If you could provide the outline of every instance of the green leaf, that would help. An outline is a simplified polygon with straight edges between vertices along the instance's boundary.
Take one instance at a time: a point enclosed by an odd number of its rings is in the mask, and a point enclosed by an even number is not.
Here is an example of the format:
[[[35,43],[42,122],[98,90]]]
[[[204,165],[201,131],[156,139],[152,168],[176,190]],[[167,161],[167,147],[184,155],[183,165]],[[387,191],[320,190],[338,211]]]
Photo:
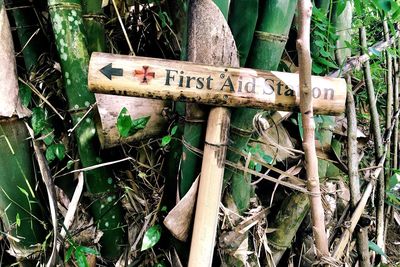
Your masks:
[[[76,248],[75,253],[76,262],[78,266],[79,267],[89,267],[85,254],[81,251],[77,249]]]
[[[400,182],[400,174],[396,173],[394,173],[390,179],[389,182],[389,188],[390,190],[394,189],[396,185]]]
[[[74,248],[71,244],[71,246],[69,246],[65,254],[64,263],[65,261],[65,263],[69,261],[71,257],[74,250]]]
[[[381,56],[381,52],[372,47],[369,48],[369,53],[370,51],[373,55],[380,56]]]
[[[319,64],[313,63],[312,66],[312,71],[313,73],[318,75],[319,74],[320,74],[325,70],[318,65]]]
[[[41,132],[43,139],[44,143],[48,146],[52,144],[54,140],[55,136],[54,134],[54,130],[51,128],[46,128]]]
[[[374,251],[378,254],[382,256],[387,257],[383,250],[378,245],[372,241],[368,241],[369,250],[370,249]]]
[[[340,16],[340,15],[344,10],[346,6],[347,1],[345,0],[339,0],[337,3],[337,7],[336,16]]]
[[[74,162],[73,160],[69,160],[67,163],[66,168],[69,169],[73,166]]]
[[[63,144],[53,144],[55,145],[51,145],[55,147],[54,152],[57,157],[59,160],[63,160],[65,156],[65,148]]]
[[[159,225],[154,225],[148,229],[144,235],[142,243],[141,251],[147,250],[148,249],[152,247],[160,240],[161,234],[161,226]]]
[[[163,137],[161,142],[161,146],[164,147],[169,144],[172,139],[171,135],[167,135]]]
[[[362,14],[362,10],[361,1],[363,0],[354,0],[354,5],[357,15],[361,15]]]
[[[19,227],[21,225],[21,221],[19,213],[17,213],[16,216],[16,225]]]
[[[171,130],[171,136],[173,136],[176,132],[178,128],[178,127],[176,124]]]
[[[32,109],[32,113],[31,122],[33,130],[35,134],[35,135],[40,133],[45,127],[46,125],[46,115],[45,110],[39,107],[36,107]]]
[[[320,57],[315,60],[320,63],[325,66],[336,69],[338,67],[335,64],[330,61],[329,61],[324,58]]]
[[[54,152],[55,149],[53,145],[49,146],[46,150],[46,154],[45,155],[48,162],[52,162],[56,157],[56,156]]]
[[[132,120],[130,115],[129,115],[128,111],[124,106],[121,111],[117,119],[117,127],[119,132],[122,137],[127,137],[129,136],[129,132],[131,128],[132,124]]]
[[[130,130],[130,134],[133,134],[137,132],[138,130],[143,129],[145,128],[147,124],[150,119],[150,116],[144,116],[146,117],[141,117],[132,121],[132,125]]]
[[[88,254],[96,255],[96,256],[100,255],[98,251],[92,248],[84,246],[79,246],[75,249],[78,250],[83,253]]]
[[[26,107],[29,105],[31,98],[32,93],[30,89],[27,85],[23,83],[19,83],[19,96],[21,100],[22,105]]]
[[[376,3],[378,7],[385,11],[385,12],[389,12],[391,10],[392,6],[392,0],[375,0]]]

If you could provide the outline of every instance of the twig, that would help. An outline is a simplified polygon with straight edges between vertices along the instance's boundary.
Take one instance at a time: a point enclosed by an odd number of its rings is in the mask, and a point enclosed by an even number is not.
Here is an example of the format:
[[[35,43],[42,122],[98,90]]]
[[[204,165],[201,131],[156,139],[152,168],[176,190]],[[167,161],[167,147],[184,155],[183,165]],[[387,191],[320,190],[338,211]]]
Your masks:
[[[134,56],[135,54],[132,46],[128,36],[122,20],[117,6],[115,2],[115,0],[112,0],[113,5],[115,9],[118,19],[118,20],[120,24],[124,35],[128,45],[130,52],[130,54]]]
[[[61,118],[61,120],[64,120],[64,118],[55,108],[38,90],[31,84],[18,77],[18,80],[27,86],[41,99],[55,112],[55,114]]]
[[[378,177],[379,177],[386,158],[386,154],[387,150],[386,149],[388,144],[385,142],[384,151],[379,161],[379,165],[381,167],[376,169],[371,176],[371,179],[366,188],[358,204],[351,217],[349,227],[345,228],[342,235],[340,240],[335,249],[333,253],[333,258],[339,259],[342,257],[345,247],[349,244],[349,240],[364,210],[373,188],[375,184]],[[391,127],[387,132],[386,136],[385,141],[391,137],[395,123],[398,119],[399,115],[399,112],[397,112],[392,119]]]
[[[303,123],[303,147],[305,154],[305,161],[308,184],[308,188],[311,193],[310,197],[311,209],[311,215],[314,240],[317,252],[317,257],[321,259],[329,256],[328,242],[325,231],[324,212],[322,204],[318,172],[318,162],[316,154],[315,141],[315,127],[313,115],[313,107],[311,89],[311,67],[310,44],[310,25],[312,9],[312,5],[310,0],[298,0],[298,38],[296,44],[298,53],[299,63],[300,109]]]

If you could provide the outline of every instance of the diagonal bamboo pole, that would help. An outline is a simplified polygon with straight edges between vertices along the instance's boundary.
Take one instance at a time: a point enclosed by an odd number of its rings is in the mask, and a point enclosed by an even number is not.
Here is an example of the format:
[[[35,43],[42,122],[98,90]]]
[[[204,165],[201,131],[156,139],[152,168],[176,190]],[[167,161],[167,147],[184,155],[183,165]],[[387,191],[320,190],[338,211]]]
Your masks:
[[[305,0],[298,1],[298,22],[299,28],[298,33],[298,37],[296,45],[299,56],[300,100],[300,109],[302,117],[304,134],[303,143],[303,148],[305,153],[306,171],[307,172],[308,188],[311,193],[310,198],[314,240],[317,251],[317,255],[320,260],[323,257],[329,256],[328,244],[325,231],[324,212],[322,205],[320,187],[318,173],[318,164],[315,146],[315,128],[313,116],[313,107],[311,91],[311,68],[310,45],[310,26],[312,7],[311,1]]]

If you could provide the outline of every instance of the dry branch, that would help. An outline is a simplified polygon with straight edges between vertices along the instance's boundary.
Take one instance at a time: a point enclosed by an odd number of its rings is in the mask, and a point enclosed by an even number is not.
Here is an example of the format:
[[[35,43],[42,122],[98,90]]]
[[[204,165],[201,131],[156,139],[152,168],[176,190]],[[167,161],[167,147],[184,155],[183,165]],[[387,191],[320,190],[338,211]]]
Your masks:
[[[303,138],[303,147],[305,154],[305,160],[308,184],[308,188],[311,193],[310,197],[311,209],[311,214],[313,230],[314,240],[317,252],[318,259],[329,256],[328,244],[325,230],[324,213],[322,204],[318,172],[318,164],[315,145],[315,127],[313,115],[313,107],[311,85],[311,67],[310,44],[310,25],[312,9],[311,1],[307,0],[300,0],[298,3],[298,24],[299,28],[298,33],[298,37],[296,45],[299,57],[300,99],[300,109],[302,117],[304,137]]]

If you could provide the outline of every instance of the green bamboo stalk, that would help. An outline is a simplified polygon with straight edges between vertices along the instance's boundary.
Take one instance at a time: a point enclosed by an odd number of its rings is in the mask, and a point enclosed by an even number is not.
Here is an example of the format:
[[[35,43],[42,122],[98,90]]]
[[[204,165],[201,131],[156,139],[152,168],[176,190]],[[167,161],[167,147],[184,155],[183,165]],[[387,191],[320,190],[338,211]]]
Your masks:
[[[16,1],[14,0],[7,3],[13,7],[12,12],[17,30],[17,33],[20,44],[23,49],[22,52],[27,73],[29,73],[32,68],[37,62],[40,55],[40,50],[43,49],[43,34],[41,28],[35,35],[35,32],[38,28],[38,23],[37,16],[31,2],[27,1]]]
[[[310,209],[310,204],[309,199],[307,195],[302,193],[293,193],[288,197],[286,197],[281,206],[277,215],[272,223],[271,227],[276,228],[276,230],[268,236],[268,241],[273,249],[273,257],[275,264],[278,264],[282,256],[287,248],[291,246],[292,240],[305,217],[308,213]]]
[[[218,7],[224,16],[226,20],[227,19],[229,11],[230,0],[213,0],[213,1]]]
[[[95,102],[94,95],[88,91],[87,84],[87,75],[89,58],[86,46],[86,40],[84,35],[81,6],[79,0],[48,0],[50,15],[53,27],[57,47],[60,57],[60,61],[63,74],[65,91],[69,102],[69,107],[74,125],[79,124],[75,131],[79,154],[82,166],[86,168],[103,162],[99,155],[100,146],[97,138],[95,126],[92,113],[83,118],[88,108]],[[96,224],[98,228],[104,233],[100,241],[102,248],[102,256],[109,259],[115,259],[119,257],[123,248],[126,243],[123,221],[122,209],[116,191],[117,186],[113,180],[111,172],[109,168],[100,168],[85,172],[85,180],[86,188],[90,196],[91,204],[90,208]]]
[[[2,38],[0,45],[0,59],[2,60],[3,68],[0,72],[0,82],[2,85],[0,89],[0,93],[10,97],[2,99],[0,117],[0,215],[11,249],[15,254],[18,259],[22,259],[32,254],[40,251],[45,236],[43,216],[39,201],[34,190],[34,186],[36,181],[33,169],[32,156],[28,139],[28,135],[26,127],[22,118],[28,116],[29,112],[21,107],[18,98],[18,86],[11,30],[8,20],[3,0],[0,0],[0,38]]]
[[[297,1],[295,0],[274,0],[260,3],[258,21],[251,49],[247,59],[247,66],[249,67],[267,70],[276,70],[280,61],[286,42],[290,27],[292,22]],[[262,110],[257,109],[237,108],[232,111],[231,122],[230,145],[233,149],[228,151],[227,156],[227,160],[237,163],[241,158],[240,154],[233,151],[242,151],[247,145],[253,132],[253,117]],[[244,177],[242,172],[238,172],[228,167],[225,172],[225,181],[232,181],[232,189],[231,193],[237,204],[243,211],[248,204],[243,204],[243,190],[251,191],[250,181]],[[246,37],[242,31],[242,35],[235,35],[235,41],[241,43]],[[233,27],[239,27],[239,23],[230,26]],[[240,29],[232,29],[233,32],[238,32]],[[248,8],[255,8],[252,3]],[[238,192],[235,188],[240,189]],[[249,26],[251,29],[251,21]],[[236,178],[232,179],[233,175]]]
[[[251,46],[258,17],[259,0],[232,0],[231,2],[228,23],[230,27],[235,40],[238,51],[239,51],[240,65],[244,66],[246,62]]]
[[[275,0],[261,3],[259,11],[259,17],[252,46],[246,63],[248,67],[266,70],[276,70],[280,61],[286,42],[290,27],[292,22],[297,1],[295,0]],[[253,132],[253,119],[256,114],[262,110],[258,109],[239,108],[232,110],[231,125],[230,145],[237,150],[241,151],[245,148]],[[241,157],[240,155],[228,150],[227,156],[227,160],[234,162],[238,162]],[[227,170],[225,178],[229,180],[233,173]]]

